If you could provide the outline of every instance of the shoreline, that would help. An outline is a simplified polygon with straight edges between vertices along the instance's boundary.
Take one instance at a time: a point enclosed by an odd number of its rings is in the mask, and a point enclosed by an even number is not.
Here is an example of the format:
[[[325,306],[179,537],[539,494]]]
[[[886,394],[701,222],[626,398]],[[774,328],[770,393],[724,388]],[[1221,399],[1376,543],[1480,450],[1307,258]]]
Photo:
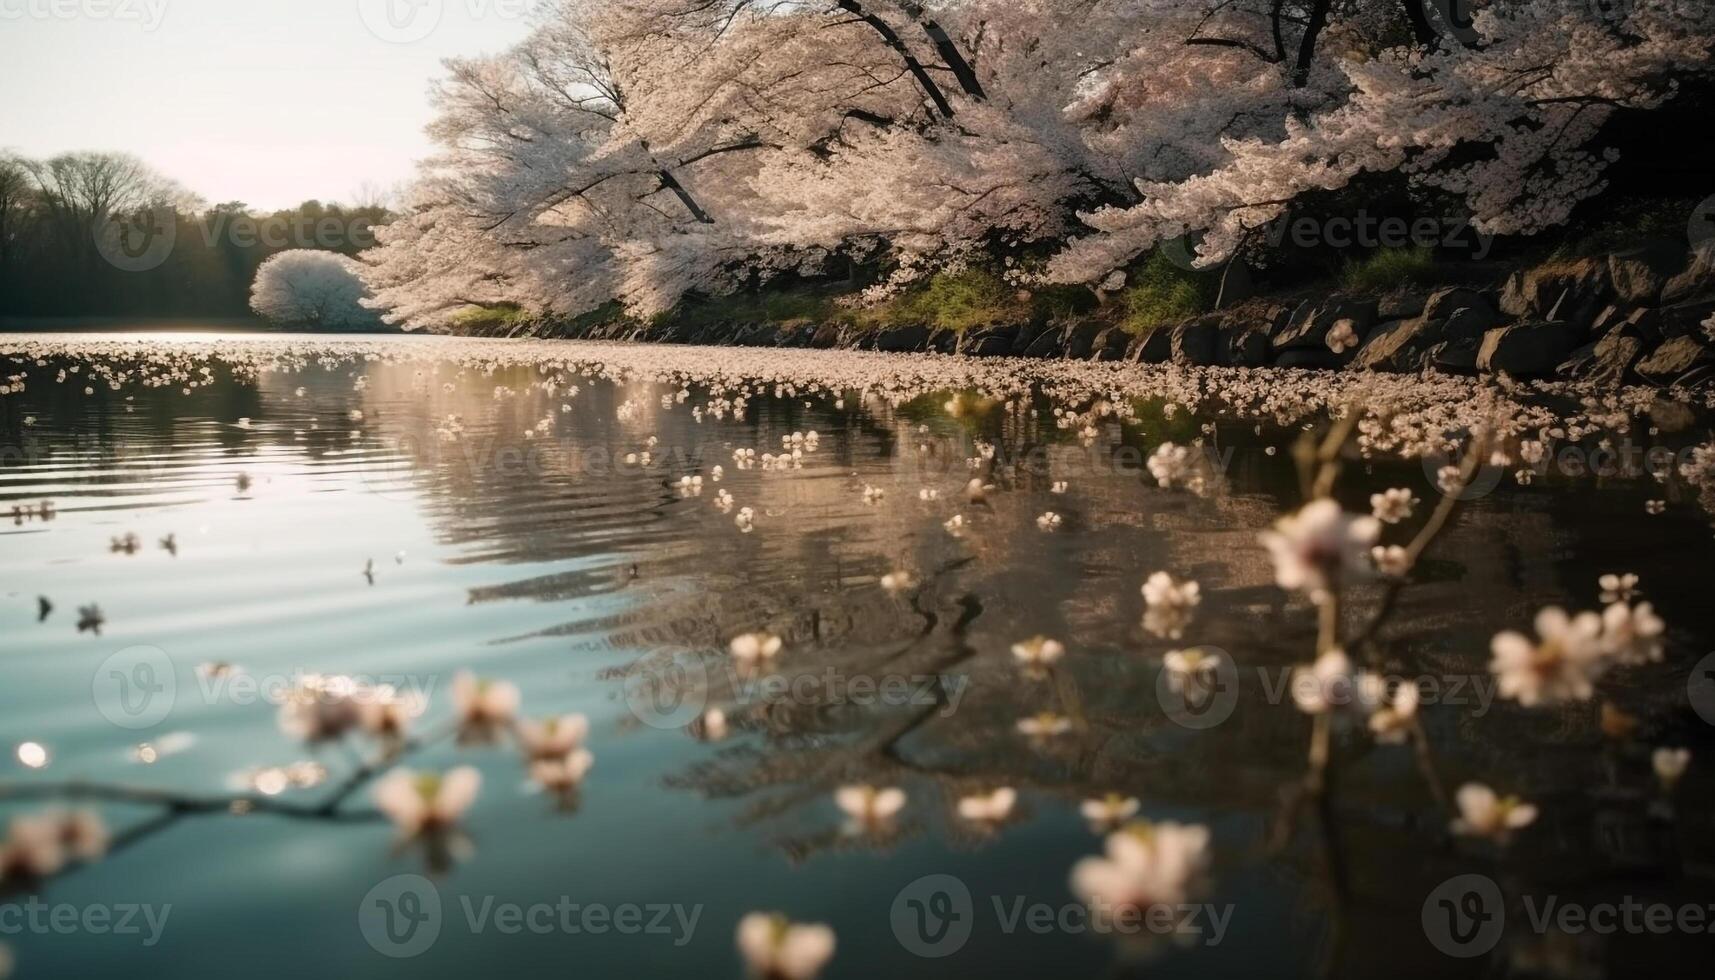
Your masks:
[[[1123,312],[1110,305],[1073,318],[1032,315],[1028,293],[997,323],[957,330],[921,324],[875,326],[853,322],[679,316],[643,323],[622,317],[598,323],[534,320],[454,335],[500,338],[562,339],[747,348],[793,348],[1171,364],[1202,367],[1278,367],[1416,374],[1426,369],[1462,376],[1505,376],[1523,380],[1591,381],[1604,388],[1638,385],[1699,387],[1715,377],[1715,238],[1691,247],[1660,239],[1594,256],[1549,260],[1524,269],[1496,263],[1487,278],[1452,269],[1438,285],[1406,285],[1384,290],[1295,291],[1270,295],[1252,292],[1248,268],[1228,277],[1214,311],[1161,323],[1141,333],[1123,325]]]

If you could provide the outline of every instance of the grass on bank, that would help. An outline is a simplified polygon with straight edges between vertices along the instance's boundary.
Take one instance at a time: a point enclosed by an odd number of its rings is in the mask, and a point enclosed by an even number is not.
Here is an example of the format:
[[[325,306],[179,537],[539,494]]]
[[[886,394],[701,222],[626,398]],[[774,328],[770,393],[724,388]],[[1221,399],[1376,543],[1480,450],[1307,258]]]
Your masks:
[[[1341,276],[1343,288],[1349,291],[1385,293],[1404,286],[1425,286],[1434,284],[1440,277],[1432,249],[1427,247],[1382,249],[1361,259],[1347,262]]]
[[[1157,250],[1132,277],[1132,284],[1122,292],[1120,301],[1125,314],[1120,326],[1128,332],[1140,336],[1149,334],[1158,327],[1190,318],[1211,310],[1217,296],[1219,280],[1216,274],[1182,269]]]

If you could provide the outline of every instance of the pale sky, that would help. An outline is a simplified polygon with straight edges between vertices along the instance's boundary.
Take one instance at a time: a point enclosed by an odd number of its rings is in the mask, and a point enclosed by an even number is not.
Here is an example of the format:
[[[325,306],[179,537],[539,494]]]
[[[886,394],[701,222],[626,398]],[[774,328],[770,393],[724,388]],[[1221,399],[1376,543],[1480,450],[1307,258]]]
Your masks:
[[[238,199],[263,210],[289,206],[306,199],[349,200],[366,181],[390,189],[410,176],[413,162],[431,149],[421,130],[429,118],[428,89],[444,57],[499,51],[528,33],[532,0],[0,0],[0,148],[39,158],[70,150],[113,150],[133,153],[212,203]]]

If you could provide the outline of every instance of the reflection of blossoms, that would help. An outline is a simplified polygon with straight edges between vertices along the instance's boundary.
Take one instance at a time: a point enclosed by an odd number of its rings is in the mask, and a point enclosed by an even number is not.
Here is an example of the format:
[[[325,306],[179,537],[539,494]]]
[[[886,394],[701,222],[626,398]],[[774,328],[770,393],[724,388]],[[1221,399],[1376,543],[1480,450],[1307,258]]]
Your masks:
[[[1207,827],[1166,822],[1157,824],[1137,822],[1106,837],[1105,856],[1083,858],[1072,868],[1071,887],[1081,900],[1095,908],[1144,912],[1158,906],[1173,908],[1184,904],[1191,896],[1208,863],[1209,832]]]
[[[530,763],[529,772],[531,780],[544,789],[551,792],[564,793],[577,788],[593,765],[594,755],[587,749],[579,748],[562,754],[536,758]]]
[[[1017,660],[1028,667],[1037,668],[1044,668],[1051,665],[1061,659],[1065,652],[1064,646],[1058,641],[1042,636],[1037,636],[1012,645],[1012,652]]]
[[[1147,606],[1151,608],[1173,608],[1190,609],[1200,604],[1200,587],[1197,582],[1188,580],[1177,580],[1168,573],[1159,571],[1150,575],[1143,584],[1141,591]]]
[[[1538,808],[1513,796],[1500,797],[1489,787],[1476,783],[1467,783],[1458,790],[1456,797],[1460,815],[1452,824],[1452,831],[1458,835],[1488,838],[1498,843],[1506,843],[1514,831],[1532,824],[1538,816]]]
[[[1279,519],[1271,531],[1262,532],[1259,539],[1269,551],[1275,566],[1277,585],[1289,591],[1304,591],[1319,603],[1344,580],[1366,577],[1372,566],[1370,552],[1380,534],[1380,523],[1374,517],[1347,515],[1333,499],[1323,498],[1307,504],[1296,513]]]
[[[1404,742],[1414,726],[1420,699],[1420,690],[1414,682],[1401,684],[1390,693],[1385,679],[1376,674],[1365,674],[1359,681],[1359,701],[1370,711],[1368,725],[1376,741],[1383,744],[1399,744]]]
[[[1167,639],[1180,639],[1189,625],[1195,609],[1201,602],[1199,583],[1187,580],[1177,580],[1167,573],[1158,571],[1150,575],[1141,589],[1146,605],[1143,626],[1150,634]]]
[[[1139,812],[1141,805],[1139,799],[1109,792],[1102,797],[1084,800],[1080,806],[1080,812],[1093,829],[1099,832],[1115,829],[1133,817]]]
[[[1388,579],[1403,579],[1409,574],[1412,564],[1410,553],[1402,546],[1394,545],[1392,546],[1377,546],[1371,550],[1372,561],[1378,574]]]
[[[1017,731],[1033,739],[1045,739],[1064,734],[1071,730],[1072,724],[1069,719],[1053,712],[1044,712],[1020,720],[1016,723]]]
[[[885,830],[904,807],[907,799],[904,791],[896,787],[878,788],[868,785],[852,785],[839,788],[835,793],[836,806],[848,817],[847,830],[852,833]]]
[[[1357,680],[1350,660],[1343,650],[1331,649],[1320,655],[1314,664],[1308,667],[1295,667],[1291,677],[1292,696],[1299,709],[1308,714],[1323,714],[1339,708],[1355,707],[1357,703]]]
[[[1615,602],[1604,610],[1602,617],[1601,647],[1603,652],[1621,665],[1632,666],[1661,661],[1663,657],[1663,636],[1666,626],[1647,601],[1631,607],[1624,602]]]
[[[454,677],[451,693],[462,734],[469,736],[486,736],[509,725],[514,721],[521,702],[521,695],[517,686],[509,682],[481,679],[467,671],[462,671]]]
[[[1513,631],[1502,632],[1493,638],[1490,670],[1499,680],[1500,697],[1516,699],[1523,706],[1587,699],[1593,694],[1593,681],[1601,669],[1601,642],[1602,618],[1593,613],[1583,613],[1571,618],[1560,608],[1550,607],[1539,612],[1535,623],[1540,640],[1534,643],[1523,634]]]
[[[1006,819],[1014,808],[1017,798],[1017,791],[1010,787],[1000,787],[988,793],[980,793],[963,797],[958,801],[957,808],[959,816],[963,819],[975,823],[997,823]]]
[[[538,721],[520,720],[516,727],[516,735],[519,745],[529,760],[547,760],[560,759],[582,746],[590,728],[588,718],[581,714],[570,714]]]
[[[403,838],[455,830],[480,791],[481,775],[474,767],[465,766],[453,769],[444,774],[396,769],[380,780],[373,789],[374,803],[394,824]]]
[[[753,665],[774,659],[783,650],[783,640],[778,636],[764,632],[742,634],[736,637],[729,643],[729,650],[734,660],[743,665]]]
[[[1195,447],[1181,446],[1168,442],[1159,446],[1146,462],[1147,469],[1162,489],[1182,488],[1200,496],[1209,490],[1208,482],[1199,464],[1200,460]]]
[[[1190,686],[1204,687],[1211,682],[1222,663],[1222,655],[1218,652],[1208,651],[1198,647],[1186,650],[1173,650],[1164,655],[1164,667],[1167,673],[1170,689],[1179,693]]]
[[[1661,747],[1652,752],[1652,767],[1664,789],[1671,791],[1687,769],[1691,758],[1690,750],[1683,748]]]
[[[400,692],[388,685],[381,685],[371,690],[373,696],[363,699],[360,708],[360,725],[366,733],[383,739],[398,740],[405,738],[411,725],[426,710],[426,704],[422,696],[414,692]]]
[[[1605,574],[1599,577],[1598,584],[1601,590],[1601,601],[1605,604],[1631,602],[1639,593],[1638,587],[1640,580],[1638,575],[1630,573],[1624,574]]]
[[[830,927],[820,924],[796,924],[777,914],[754,912],[742,917],[737,928],[736,943],[752,975],[765,980],[810,980],[819,974],[835,951],[835,934]]]
[[[87,862],[97,860],[106,854],[111,837],[99,814],[89,810],[66,811],[50,810],[43,813],[15,816],[9,824],[6,838],[0,842],[0,884],[17,879],[42,879],[56,874],[70,861]]]
[[[291,690],[286,693],[280,707],[279,724],[283,731],[306,742],[313,743],[337,739],[360,726],[363,720],[364,705],[369,701],[365,688],[349,676],[312,674],[301,677]]]

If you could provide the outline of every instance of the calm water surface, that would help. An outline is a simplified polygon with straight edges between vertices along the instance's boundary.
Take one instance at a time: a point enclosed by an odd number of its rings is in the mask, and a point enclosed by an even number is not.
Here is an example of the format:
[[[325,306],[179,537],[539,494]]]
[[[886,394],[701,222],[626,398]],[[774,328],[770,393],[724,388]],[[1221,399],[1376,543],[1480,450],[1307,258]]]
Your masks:
[[[825,976],[1674,975],[1706,975],[1709,934],[1538,936],[1524,901],[1715,903],[1710,735],[1685,681],[1714,636],[1708,516],[1688,500],[1645,514],[1662,489],[1646,481],[1510,480],[1458,513],[1387,628],[1396,664],[1443,684],[1445,702],[1423,709],[1442,785],[1480,780],[1536,801],[1544,816],[1504,851],[1455,841],[1411,751],[1343,736],[1328,829],[1306,818],[1279,839],[1283,791],[1302,775],[1310,727],[1277,683],[1314,646],[1315,614],[1279,591],[1255,534],[1299,502],[1288,431],[1141,408],[1136,425],[1104,424],[1087,446],[1042,397],[949,414],[946,392],[894,406],[859,392],[754,397],[742,419],[692,416],[706,392],[676,401],[677,386],[568,376],[551,392],[539,367],[460,364],[457,341],[414,338],[410,358],[334,359],[238,378],[221,362],[194,387],[93,384],[76,358],[3,365],[30,382],[0,406],[0,784],[90,780],[221,798],[257,767],[319,761],[329,782],[279,797],[314,804],[354,767],[358,746],[307,749],[279,730],[274,707],[237,681],[202,678],[198,665],[225,663],[259,683],[317,671],[388,680],[429,694],[428,731],[448,718],[452,675],[463,668],[520,685],[526,715],[587,713],[596,763],[573,806],[530,791],[516,751],[436,741],[410,756],[410,766],[477,765],[486,782],[467,820],[473,849],[437,870],[381,821],[211,813],[150,825],[158,808],[101,803],[122,843],[108,859],[50,881],[35,896],[48,904],[171,906],[159,942],[47,930],[6,936],[21,976],[329,977],[739,975],[734,923],[756,908],[835,926],[839,948]],[[1102,848],[1077,805],[1111,790],[1140,798],[1144,817],[1210,826],[1215,860],[1204,899],[1229,917],[1219,942],[1147,943],[1008,922],[1020,906],[1073,907],[1069,868]],[[1492,698],[1487,642],[1547,604],[1594,608],[1600,573],[1635,571],[1670,626],[1667,662],[1605,681],[1605,695],[1640,721],[1636,740],[1604,739],[1595,706],[1530,712]],[[1486,874],[1505,894],[1508,930],[1493,953],[1469,961],[1444,957],[1425,936],[1424,899],[1448,877]],[[359,928],[364,896],[392,875],[431,873],[443,906],[439,937],[421,957],[383,957]],[[1224,648],[1239,667],[1231,716],[1207,728],[1174,722],[1157,687],[1164,652],[1194,643]],[[508,933],[484,909],[541,904],[676,906],[662,934]],[[108,658],[139,646],[163,652],[169,713],[144,728],[120,727]],[[955,876],[971,895],[943,959],[915,955],[910,884],[931,873]],[[1190,442],[1210,420],[1222,478],[1207,496],[1160,489],[1139,464],[1163,439]],[[1157,569],[1200,581],[1205,599],[1181,641],[1146,632],[1139,583]],[[903,787],[910,801],[890,836],[845,835],[831,791],[855,781]],[[763,628],[786,638],[777,697],[732,673],[724,649],[733,635]],[[1352,467],[1341,493],[1355,510],[1388,485],[1436,496],[1419,464],[1375,462]],[[978,832],[953,814],[960,794],[1016,785],[1020,807],[1001,828]],[[781,452],[782,436],[815,430],[820,444],[791,472],[736,468],[733,451]],[[1036,633],[1063,639],[1069,652],[1049,678],[1027,677],[1008,649]],[[1670,803],[1656,790],[1647,750],[1668,743],[1698,754]],[[733,732],[707,743],[682,726],[701,704],[725,706]],[[1032,743],[1015,722],[1048,709],[1075,720],[1068,735]],[[998,487],[983,506],[962,499],[979,440],[996,449],[976,470]],[[915,598],[890,596],[878,580],[903,567],[923,583]],[[750,534],[714,502],[722,488],[756,513]],[[51,764],[29,771],[12,754],[25,739],[48,746]],[[99,635],[77,631],[77,608],[96,602],[107,620]],[[54,516],[6,515],[48,499]],[[0,799],[0,815],[39,807]]]

